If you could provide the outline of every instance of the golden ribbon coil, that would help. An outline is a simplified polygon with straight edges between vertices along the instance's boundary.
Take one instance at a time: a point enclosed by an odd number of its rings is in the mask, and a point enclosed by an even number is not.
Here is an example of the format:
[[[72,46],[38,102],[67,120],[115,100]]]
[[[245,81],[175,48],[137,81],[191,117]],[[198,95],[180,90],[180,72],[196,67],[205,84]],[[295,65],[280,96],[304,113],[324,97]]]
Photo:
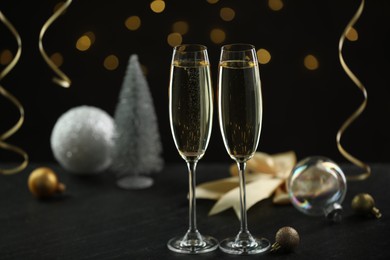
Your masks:
[[[359,116],[363,112],[367,105],[367,92],[364,86],[361,82],[349,68],[345,62],[342,53],[343,45],[347,34],[351,29],[357,21],[363,12],[365,0],[362,0],[360,5],[357,11],[344,30],[340,38],[339,43],[338,52],[339,50],[339,59],[342,67],[351,80],[355,83],[362,92],[364,97],[364,100],[355,112],[343,123],[341,127],[337,133],[336,140],[338,149],[341,154],[348,160],[357,166],[366,170],[364,173],[354,176],[347,176],[347,180],[363,180],[369,177],[371,173],[371,169],[370,166],[353,156],[344,149],[340,141],[342,136],[345,131]]]
[[[0,135],[0,148],[17,153],[23,157],[24,161],[16,167],[7,169],[0,169],[0,174],[13,174],[22,171],[28,164],[28,156],[26,152],[20,148],[5,142],[4,141],[18,131],[22,125],[24,121],[24,109],[23,107],[16,97],[15,97],[0,85],[0,94],[10,101],[19,109],[20,117],[16,124],[4,133]],[[18,49],[16,55],[12,60],[0,74],[0,81],[10,72],[17,63],[21,55],[21,40],[20,36],[14,27],[3,14],[0,10],[0,19],[3,24],[9,29],[14,36],[16,40],[18,45]]]
[[[71,81],[54,63],[48,56],[45,51],[43,45],[42,40],[44,35],[49,27],[68,7],[71,4],[72,0],[67,0],[66,2],[59,7],[57,11],[55,11],[53,15],[46,21],[41,30],[39,36],[39,49],[42,56],[50,68],[56,73],[58,77],[53,77],[53,82],[65,88],[66,88],[70,87],[71,83]]]

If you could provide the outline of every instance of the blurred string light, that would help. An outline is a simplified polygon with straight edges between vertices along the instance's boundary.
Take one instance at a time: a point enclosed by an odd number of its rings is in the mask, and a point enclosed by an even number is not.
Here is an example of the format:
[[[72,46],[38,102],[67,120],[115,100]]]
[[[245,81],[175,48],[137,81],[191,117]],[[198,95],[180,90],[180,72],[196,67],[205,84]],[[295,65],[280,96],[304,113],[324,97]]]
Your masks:
[[[182,42],[182,37],[180,33],[175,32],[168,34],[167,40],[168,44],[173,47],[177,45],[180,45]]]
[[[227,21],[232,21],[234,19],[235,15],[235,11],[231,8],[227,7],[222,7],[224,8],[221,8],[220,12],[220,16],[222,20]]]
[[[265,64],[269,63],[271,59],[271,55],[269,51],[265,49],[262,48],[257,51],[258,61],[261,64]]]
[[[167,43],[172,47],[176,46],[181,44],[183,40],[182,35],[186,34],[188,31],[189,26],[187,22],[183,21],[176,21],[172,26],[172,30],[173,32],[168,35],[167,38]]]
[[[216,4],[219,0],[207,0],[208,3],[212,4]]]
[[[112,71],[118,68],[119,64],[119,62],[118,57],[112,54],[110,55],[109,55],[104,59],[103,66],[108,70]]]
[[[76,48],[80,51],[84,51],[88,50],[91,46],[92,43],[90,38],[86,35],[83,35],[77,40],[76,44]]]
[[[129,30],[134,31],[138,29],[141,25],[141,20],[139,16],[131,16],[127,18],[125,22],[125,25]]]
[[[281,10],[284,6],[283,1],[281,0],[268,0],[268,7],[273,11],[277,11]]]
[[[53,53],[50,57],[50,58],[57,67],[60,67],[63,63],[63,57],[61,53],[55,52],[57,53]]]
[[[184,35],[188,32],[189,28],[189,26],[187,22],[183,21],[179,21],[175,22],[172,26],[172,31],[176,33],[178,33],[182,35]]]
[[[1,65],[5,65],[9,64],[12,60],[14,56],[13,55],[11,51],[7,49],[4,49],[0,54],[0,63]]]
[[[78,39],[76,43],[76,48],[80,51],[87,51],[95,41],[95,34],[92,32],[90,31],[85,33],[79,38]]]
[[[156,13],[160,13],[164,11],[165,7],[165,2],[162,0],[155,0],[151,2],[150,5],[151,10]]]
[[[219,44],[225,41],[226,37],[226,36],[225,32],[221,29],[217,28],[213,29],[212,29],[210,33],[210,38],[213,43],[218,44]]]
[[[357,41],[358,39],[358,33],[356,29],[352,27],[348,30],[348,31],[346,35],[346,38],[350,41]]]
[[[304,62],[304,66],[309,70],[314,70],[318,69],[319,65],[318,59],[314,56],[315,55],[310,54],[306,56],[305,55]]]

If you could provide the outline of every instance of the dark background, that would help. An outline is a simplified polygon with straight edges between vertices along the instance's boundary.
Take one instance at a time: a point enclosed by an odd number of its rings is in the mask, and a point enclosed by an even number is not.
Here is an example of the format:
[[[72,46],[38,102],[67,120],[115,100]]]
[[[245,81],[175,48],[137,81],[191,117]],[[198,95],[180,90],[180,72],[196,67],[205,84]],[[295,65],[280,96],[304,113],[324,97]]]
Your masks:
[[[134,53],[138,54],[140,62],[147,68],[147,79],[154,99],[164,151],[163,156],[167,162],[181,161],[173,142],[169,126],[168,109],[169,70],[172,48],[167,42],[167,35],[172,32],[172,24],[180,19],[189,23],[189,32],[183,36],[183,43],[200,43],[208,46],[214,86],[216,86],[217,64],[220,47],[225,43],[245,42],[254,44],[257,49],[266,48],[273,57],[268,64],[260,65],[264,105],[264,118],[259,150],[269,153],[274,153],[294,150],[300,158],[312,155],[328,156],[336,161],[345,161],[337,150],[335,138],[338,128],[363,100],[362,94],[344,72],[338,60],[338,41],[345,27],[359,6],[360,1],[347,0],[317,1],[306,0],[284,1],[284,8],[276,12],[269,9],[267,0],[221,0],[215,4],[210,4],[205,0],[167,0],[164,12],[157,14],[150,10],[150,1],[100,0],[75,0],[67,11],[47,31],[43,42],[48,55],[59,51],[65,59],[61,68],[73,81],[71,88],[65,89],[53,84],[51,80],[53,73],[43,60],[38,50],[38,37],[41,27],[52,13],[54,6],[60,1],[38,0],[33,1],[17,0],[0,1],[0,9],[14,25],[21,35],[23,43],[21,60],[1,84],[21,101],[26,111],[26,120],[21,129],[7,141],[26,149],[32,161],[54,161],[50,147],[50,133],[58,117],[72,107],[83,105],[98,106],[113,115],[129,56]],[[369,162],[390,162],[389,152],[390,142],[388,121],[390,106],[388,101],[390,44],[389,38],[390,0],[371,0],[366,2],[363,14],[355,27],[360,35],[356,42],[345,41],[343,55],[351,69],[366,86],[369,98],[368,106],[364,113],[345,133],[343,143],[347,150],[362,160]],[[212,137],[204,161],[229,161],[221,138],[215,109]],[[0,133],[9,128],[18,118],[17,109],[7,100],[0,96]],[[86,31],[94,31],[97,40],[88,51],[80,52],[75,47],[76,40]],[[16,54],[16,44],[12,35],[1,23],[0,28],[0,50],[9,49]],[[133,15],[139,15],[143,23],[138,31],[130,31],[123,25],[126,18]],[[119,68],[110,72],[103,67],[104,57],[114,53],[119,59]],[[208,34],[214,28],[222,28],[226,33],[226,40],[220,44],[212,43]],[[302,62],[307,54],[314,54],[319,62],[319,68],[313,71],[306,69]],[[219,17],[219,10],[223,7],[232,7],[236,14],[234,21],[226,22]],[[0,150],[0,161],[18,161],[17,155]]]

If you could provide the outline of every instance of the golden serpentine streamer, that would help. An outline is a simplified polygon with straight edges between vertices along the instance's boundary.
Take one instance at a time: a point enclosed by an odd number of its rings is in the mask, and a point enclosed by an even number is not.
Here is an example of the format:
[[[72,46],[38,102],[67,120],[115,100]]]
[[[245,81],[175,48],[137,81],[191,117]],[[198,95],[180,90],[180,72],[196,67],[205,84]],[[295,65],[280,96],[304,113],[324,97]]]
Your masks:
[[[55,11],[53,15],[46,21],[41,30],[39,36],[39,49],[42,56],[50,68],[56,73],[58,77],[53,77],[53,82],[65,88],[66,88],[70,87],[71,83],[71,81],[54,63],[48,56],[45,51],[43,45],[42,40],[44,35],[51,24],[62,14],[63,14],[68,7],[72,2],[72,0],[67,0],[66,2],[59,7],[57,11]]]
[[[336,140],[338,149],[341,154],[348,160],[352,163],[361,168],[365,170],[365,172],[355,176],[347,176],[347,180],[363,180],[369,177],[371,173],[371,169],[370,166],[353,156],[344,149],[340,142],[342,136],[345,131],[359,116],[363,112],[367,105],[367,92],[364,86],[361,82],[349,68],[346,64],[342,54],[342,50],[345,38],[347,34],[351,29],[357,21],[363,12],[365,0],[362,0],[360,5],[357,11],[344,30],[340,38],[339,43],[338,52],[339,50],[339,59],[342,66],[344,70],[349,77],[358,87],[362,92],[364,97],[364,101],[362,103],[354,113],[343,123],[341,127],[337,133]]]
[[[20,148],[10,144],[6,143],[5,140],[11,136],[20,129],[24,121],[24,109],[23,107],[16,97],[15,97],[0,85],[0,94],[10,101],[19,109],[20,117],[16,124],[4,133],[0,134],[0,148],[16,153],[22,156],[24,160],[21,164],[13,168],[3,169],[0,168],[0,174],[12,174],[17,173],[23,170],[28,164],[28,156],[26,152]],[[12,61],[8,65],[0,74],[0,81],[10,72],[17,63],[21,55],[21,40],[20,36],[14,27],[3,14],[0,10],[0,19],[3,24],[9,29],[14,36],[16,40],[18,45],[18,49],[16,54]]]

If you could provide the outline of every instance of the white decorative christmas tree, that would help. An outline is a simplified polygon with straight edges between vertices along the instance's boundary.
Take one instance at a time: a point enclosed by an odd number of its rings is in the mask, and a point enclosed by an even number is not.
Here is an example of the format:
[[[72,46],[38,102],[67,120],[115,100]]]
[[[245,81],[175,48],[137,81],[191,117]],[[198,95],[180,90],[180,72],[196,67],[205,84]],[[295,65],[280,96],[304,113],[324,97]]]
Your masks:
[[[117,104],[114,118],[116,126],[116,131],[114,138],[113,159],[111,169],[117,174],[118,178],[117,183],[119,187],[127,189],[140,189],[150,187],[153,183],[153,179],[146,175],[162,170],[163,164],[163,160],[161,156],[162,150],[162,146],[158,129],[158,123],[149,87],[138,60],[138,56],[133,53],[130,57],[125,77],[122,86]]]

